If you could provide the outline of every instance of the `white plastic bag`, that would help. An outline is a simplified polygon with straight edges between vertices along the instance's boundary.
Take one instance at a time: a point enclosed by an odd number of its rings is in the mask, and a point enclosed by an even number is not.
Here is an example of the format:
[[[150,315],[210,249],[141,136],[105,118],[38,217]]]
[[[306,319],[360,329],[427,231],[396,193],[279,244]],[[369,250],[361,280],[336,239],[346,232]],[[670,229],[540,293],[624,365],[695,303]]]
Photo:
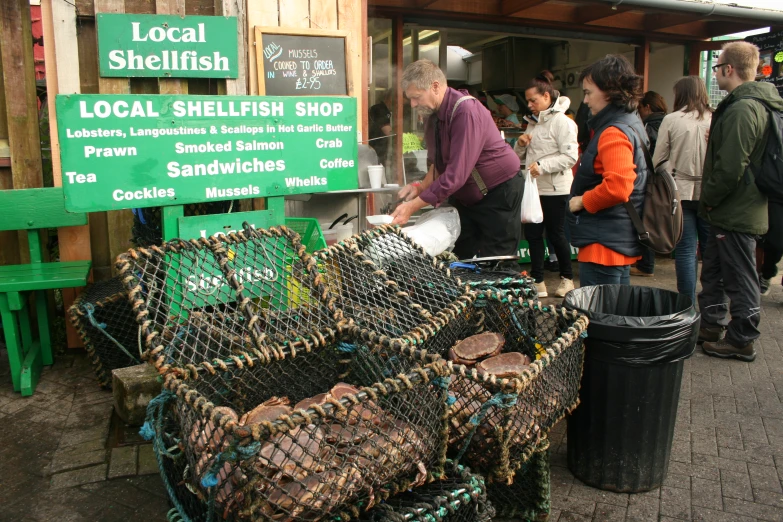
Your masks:
[[[529,170],[526,170],[526,175],[524,191],[521,207],[521,223],[539,223],[543,222],[543,214],[538,192],[536,180],[531,175]]]
[[[456,209],[452,207],[442,207],[423,214],[418,220],[415,225],[401,229],[402,231],[429,254],[435,256],[454,246],[461,231],[459,215]]]

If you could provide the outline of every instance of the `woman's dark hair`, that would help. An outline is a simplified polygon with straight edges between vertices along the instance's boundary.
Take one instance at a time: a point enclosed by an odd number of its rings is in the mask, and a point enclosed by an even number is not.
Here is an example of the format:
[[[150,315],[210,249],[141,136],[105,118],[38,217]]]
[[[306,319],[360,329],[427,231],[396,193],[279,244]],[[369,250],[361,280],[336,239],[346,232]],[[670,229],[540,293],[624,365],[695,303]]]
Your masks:
[[[652,113],[668,113],[668,108],[665,99],[661,95],[654,91],[647,91],[640,102],[641,105],[649,107]]]
[[[675,98],[674,102],[676,110],[684,109],[685,112],[697,111],[700,119],[703,119],[705,114],[713,111],[709,105],[709,99],[704,80],[698,76],[686,76],[677,81],[674,86],[674,90]]]
[[[549,70],[544,70],[532,79],[527,89],[536,89],[536,92],[541,95],[548,93],[553,101],[559,96],[559,92],[553,88],[554,76]]]
[[[589,78],[596,86],[608,96],[610,103],[629,113],[636,110],[642,95],[642,87],[643,81],[642,77],[636,74],[634,68],[623,55],[607,55],[606,57],[590,65],[583,70],[579,79],[580,83]]]

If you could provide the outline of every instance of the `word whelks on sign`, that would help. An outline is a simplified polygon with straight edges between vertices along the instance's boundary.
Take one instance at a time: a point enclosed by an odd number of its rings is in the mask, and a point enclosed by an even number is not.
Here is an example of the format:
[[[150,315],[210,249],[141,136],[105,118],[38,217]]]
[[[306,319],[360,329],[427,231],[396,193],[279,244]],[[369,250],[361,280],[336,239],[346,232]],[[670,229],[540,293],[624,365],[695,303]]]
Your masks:
[[[226,37],[237,33],[237,17],[141,15],[133,15],[97,13],[100,75],[104,77],[199,77],[236,78],[238,74],[238,48],[236,38]]]
[[[266,97],[131,95],[59,95],[56,101],[66,207],[70,211],[98,211],[151,206],[176,205],[214,200],[259,197],[353,189],[358,187],[356,99],[346,97]]]

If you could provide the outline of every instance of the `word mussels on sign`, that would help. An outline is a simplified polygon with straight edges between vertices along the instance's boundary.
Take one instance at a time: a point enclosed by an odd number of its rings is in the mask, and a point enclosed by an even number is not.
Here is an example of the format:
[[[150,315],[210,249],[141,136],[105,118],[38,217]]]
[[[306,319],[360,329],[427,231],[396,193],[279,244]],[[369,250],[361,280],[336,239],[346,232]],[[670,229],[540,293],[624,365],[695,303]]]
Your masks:
[[[238,48],[236,38],[226,38],[226,34],[235,34],[237,29],[237,17],[141,15],[99,13],[96,17],[98,26],[98,42],[100,74],[105,77],[199,77],[236,78],[238,74]]]

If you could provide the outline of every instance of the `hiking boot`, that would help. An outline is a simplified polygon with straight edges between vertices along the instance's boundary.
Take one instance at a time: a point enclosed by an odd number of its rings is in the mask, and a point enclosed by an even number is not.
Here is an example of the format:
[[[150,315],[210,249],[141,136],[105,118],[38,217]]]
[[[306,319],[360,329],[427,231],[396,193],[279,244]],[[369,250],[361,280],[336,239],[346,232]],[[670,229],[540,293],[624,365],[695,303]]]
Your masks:
[[[555,293],[555,297],[564,297],[570,291],[574,289],[574,284],[572,279],[564,278],[566,277],[561,277],[561,281]]]
[[[760,293],[762,296],[766,296],[770,293],[771,287],[770,288],[771,283],[770,279],[766,279],[760,276],[759,279]]]
[[[653,277],[655,273],[651,273],[645,272],[641,270],[634,266],[631,266],[630,271],[630,275],[632,276],[647,277]]]
[[[699,331],[698,342],[707,342],[716,343],[720,341],[724,338],[725,334],[725,329],[722,327],[700,327]]]
[[[539,298],[546,297],[548,297],[548,294],[545,282],[541,281],[543,282],[535,283],[535,284],[537,292]]]
[[[754,346],[754,340],[743,347],[739,348],[733,345],[725,339],[715,342],[705,342],[702,347],[703,351],[708,355],[723,358],[735,358],[740,360],[749,362],[753,361],[756,357]]]

